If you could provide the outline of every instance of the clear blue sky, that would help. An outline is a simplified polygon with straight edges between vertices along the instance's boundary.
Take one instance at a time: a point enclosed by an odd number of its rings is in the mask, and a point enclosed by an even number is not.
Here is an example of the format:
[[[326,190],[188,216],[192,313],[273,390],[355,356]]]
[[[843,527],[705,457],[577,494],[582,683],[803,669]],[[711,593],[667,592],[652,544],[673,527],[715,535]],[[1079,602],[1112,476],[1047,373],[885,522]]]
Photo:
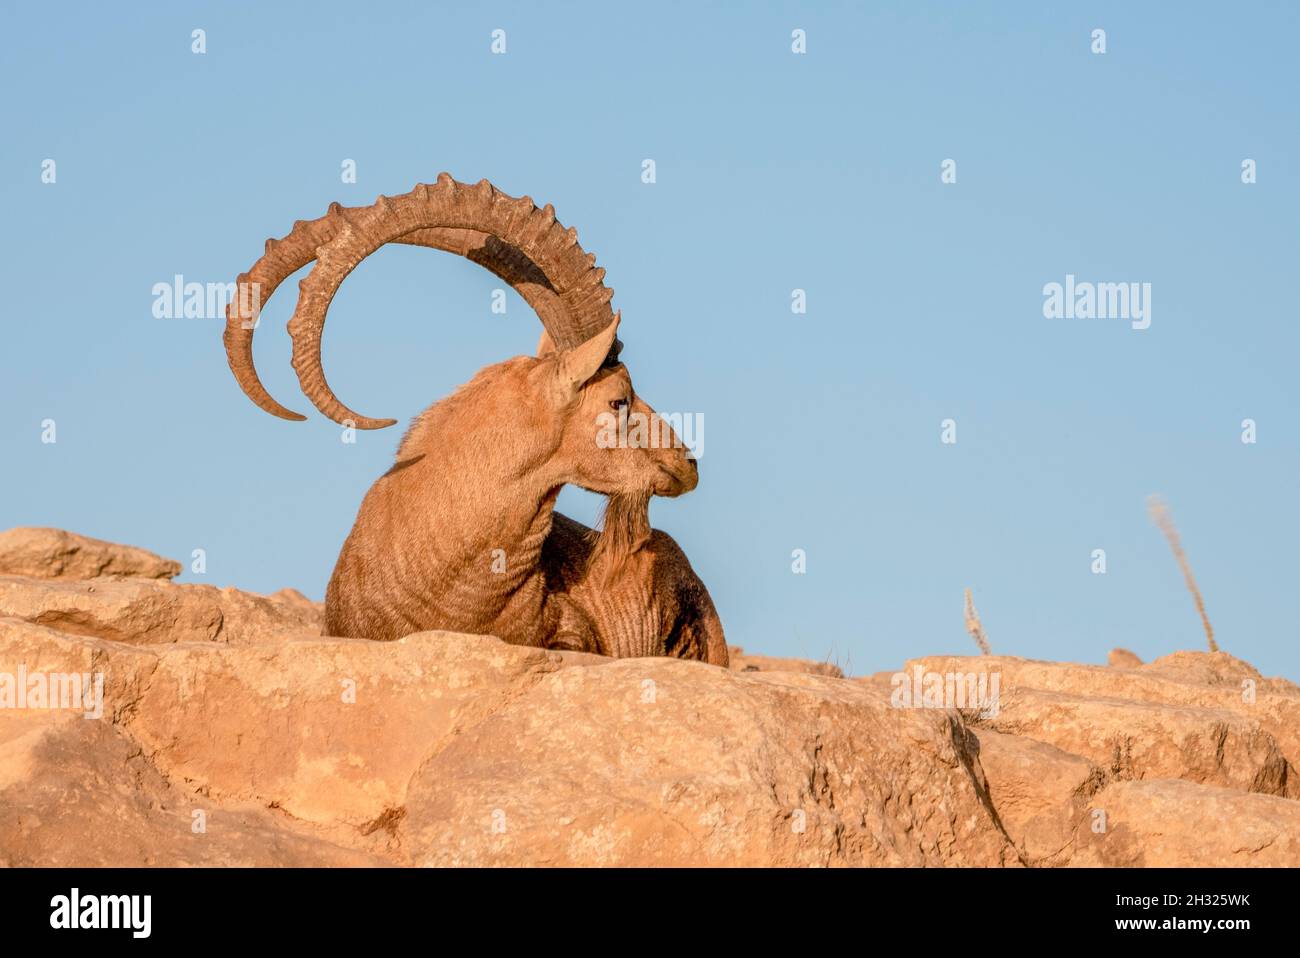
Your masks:
[[[1,526],[51,524],[182,558],[207,550],[206,581],[264,592],[291,585],[318,599],[366,488],[389,465],[401,427],[340,443],[338,427],[309,410],[288,364],[293,281],[270,302],[256,345],[271,393],[313,418],[294,424],[266,416],[241,395],[224,363],[220,319],[154,319],[152,286],[179,273],[196,282],[229,282],[297,218],[407,190],[443,170],[550,203],[607,269],[637,390],[659,409],[704,414],[706,442],[698,491],[653,505],[653,522],[679,539],[717,601],[730,641],[767,653],[835,658],[856,673],[894,667],[909,655],[974,650],[962,627],[962,589],[970,585],[996,652],[1097,662],[1115,645],[1149,658],[1205,641],[1176,564],[1145,512],[1145,496],[1162,492],[1174,512],[1222,646],[1270,673],[1300,678],[1296,251],[1300,245],[1299,9],[1293,4],[790,3],[518,4],[206,3],[7,5],[0,11],[4,326],[0,371]],[[337,297],[326,342],[327,368],[340,396],[366,414],[409,418],[487,364],[533,349],[539,325],[513,292],[505,317],[489,311],[494,278],[466,261],[428,250],[393,248],[363,263]],[[1041,287],[1070,273],[1083,280],[1151,282],[1153,324],[1043,318]],[[567,490],[561,507],[590,522],[596,500]],[[940,444],[942,419],[957,420],[958,444]],[[807,30],[807,55],[790,53],[792,29]],[[1241,184],[1242,159],[1258,161],[1258,183]],[[489,52],[492,29],[506,29],[507,54]],[[791,314],[792,289],[807,290],[808,313]],[[1107,54],[1090,53],[1090,32],[1107,30]],[[1242,419],[1257,420],[1258,443],[1240,442]],[[957,160],[957,184],[939,182],[944,159]],[[790,572],[794,548],[807,550],[807,574]],[[1108,574],[1090,572],[1095,548],[1106,549]],[[191,53],[193,29],[206,29],[207,54]],[[657,161],[657,184],[641,183],[643,159]],[[358,183],[340,182],[343,160],[356,160]],[[44,419],[57,421],[57,444],[40,442]],[[44,159],[57,161],[57,183],[40,182]]]

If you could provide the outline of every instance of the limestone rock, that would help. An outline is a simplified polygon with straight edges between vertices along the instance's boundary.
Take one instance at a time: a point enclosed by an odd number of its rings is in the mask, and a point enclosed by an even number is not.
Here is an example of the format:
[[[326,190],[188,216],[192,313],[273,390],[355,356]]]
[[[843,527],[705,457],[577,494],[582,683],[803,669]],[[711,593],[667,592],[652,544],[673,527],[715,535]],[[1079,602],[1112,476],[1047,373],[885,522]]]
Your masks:
[[[1300,799],[1300,688],[1286,680],[1264,678],[1251,666],[1224,653],[1179,652],[1134,669],[1039,661],[1007,656],[977,657],[943,656],[909,660],[907,667],[942,673],[966,673],[984,670],[999,675],[1001,696],[1009,702],[1018,691],[1056,693],[1094,704],[1091,710],[1107,709],[1116,723],[1110,731],[1122,734],[1124,703],[1132,703],[1134,720],[1161,722],[1160,713],[1173,706],[1202,710],[1199,720],[1212,741],[1215,715],[1240,732],[1256,729],[1265,733],[1277,744],[1285,761],[1285,782],[1281,794]],[[1124,743],[1099,725],[1087,732],[1093,743],[1091,757],[1105,766],[1106,741]],[[1172,742],[1150,738],[1147,752],[1163,751],[1172,758]],[[1070,751],[1072,746],[1059,737],[1063,729],[1044,739]],[[1182,775],[1170,765],[1161,773],[1148,768],[1146,774]],[[1277,777],[1276,765],[1269,759],[1265,779]],[[1003,731],[1013,731],[1005,717],[996,726]],[[1234,713],[1242,722],[1234,723],[1221,713]],[[1265,780],[1256,791],[1275,791]],[[1182,718],[1185,728],[1190,717],[1184,712]],[[1264,754],[1256,750],[1256,758],[1264,761]],[[1141,703],[1158,708],[1140,709]]]
[[[140,754],[137,746],[115,726],[64,712],[0,712],[0,865],[10,867],[89,867],[118,865],[299,866],[384,864],[383,858],[337,845],[299,829],[264,808],[217,806],[200,795],[180,793]]]
[[[807,659],[766,656],[746,653],[742,647],[733,645],[729,647],[729,667],[736,671],[774,671],[803,672],[839,678],[843,678],[844,674],[841,668],[831,663]]]
[[[509,645],[493,638],[437,632],[416,634],[387,644],[353,639],[294,639],[267,645],[236,647],[189,643],[159,648],[157,667],[126,726],[159,768],[221,799],[271,804],[304,821],[362,827],[403,806],[407,783],[423,763],[462,726],[499,707],[564,662],[563,654]]]
[[[1106,783],[1106,775],[1087,759],[1033,739],[1000,733],[987,728],[977,728],[974,733],[977,738],[979,760],[988,779],[991,800],[1004,828],[1020,850],[1027,865],[1055,865],[1068,861],[1071,856],[1075,830],[1085,815],[1088,801]]]
[[[1228,710],[1191,706],[1174,706],[1107,698],[1089,698],[1022,688],[1004,695],[999,714],[988,722],[993,729],[1047,742],[1065,751],[1087,758],[1115,778],[1183,778],[1191,781],[1277,795],[1287,793],[1288,765],[1275,740],[1256,722]]]
[[[316,635],[321,631],[321,615],[314,605],[289,598],[265,597],[230,588],[220,589],[208,585],[181,584],[137,578],[76,580],[46,580],[0,575],[0,616],[21,619],[68,633],[136,644],[211,641],[239,644],[277,640],[289,635]]]
[[[891,709],[887,697],[854,683],[809,674],[737,672],[669,659],[637,659],[555,672],[450,741],[424,764],[410,787],[401,834],[415,861],[427,865],[1016,865],[1017,858],[990,814],[960,720],[953,712]]]
[[[1300,802],[1178,780],[1158,779],[1115,783],[1093,798],[1091,807],[1104,813],[1105,832],[1094,831],[1091,825],[1078,829],[1078,851],[1071,864],[1082,866],[1141,867],[1300,867]]]
[[[903,673],[998,679],[993,707],[924,697],[900,700],[890,671],[848,681],[828,663],[732,653],[731,670],[668,658],[618,660],[507,645],[494,637],[434,632],[385,643],[322,637],[322,607],[290,589],[268,596],[149,577],[148,553],[48,530],[14,530],[1,537],[0,582],[0,865],[928,865],[1300,865],[1300,689],[1225,653],[1176,652],[1146,664],[1117,649],[1106,666],[1045,662],[1006,656],[940,656],[911,660]],[[89,701],[65,699],[74,681],[99,690]]]
[[[140,548],[116,544],[57,529],[19,527],[0,532],[0,575],[53,579],[88,579],[106,576],[133,576],[151,579],[170,579],[181,572],[181,564]]]
[[[1143,664],[1141,658],[1134,653],[1124,648],[1115,648],[1110,651],[1108,658],[1108,666],[1115,668],[1135,668]]]
[[[669,659],[613,660],[510,646],[492,638],[427,632],[392,643],[320,638],[234,646],[211,642],[130,645],[9,619],[0,621],[0,670],[101,671],[106,675],[102,721],[48,712],[31,714],[42,731],[13,733],[26,744],[0,753],[0,801],[23,811],[0,823],[0,844],[11,863],[42,859],[122,864],[174,862],[342,860],[343,851],[403,863],[492,862],[814,864],[1015,864],[1018,858],[987,807],[987,786],[959,717],[947,712],[891,709],[886,697],[850,682],[804,673],[741,673]],[[32,825],[75,772],[89,794],[113,795],[108,808],[79,799],[53,829]],[[232,814],[224,846],[194,845],[185,829],[193,807]],[[506,795],[510,842],[503,848],[491,825]],[[75,816],[97,831],[96,843],[76,849]],[[31,760],[49,735],[61,743],[49,762]],[[265,858],[250,857],[252,831],[272,842]]]

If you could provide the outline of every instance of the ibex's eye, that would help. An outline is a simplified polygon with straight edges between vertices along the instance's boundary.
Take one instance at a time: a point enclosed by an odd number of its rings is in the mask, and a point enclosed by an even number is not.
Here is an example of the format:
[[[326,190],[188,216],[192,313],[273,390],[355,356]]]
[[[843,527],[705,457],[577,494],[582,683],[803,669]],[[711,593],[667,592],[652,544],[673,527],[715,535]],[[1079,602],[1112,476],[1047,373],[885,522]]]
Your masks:
[[[618,399],[610,402],[611,408],[618,412],[620,412],[628,406],[628,401],[625,399]]]

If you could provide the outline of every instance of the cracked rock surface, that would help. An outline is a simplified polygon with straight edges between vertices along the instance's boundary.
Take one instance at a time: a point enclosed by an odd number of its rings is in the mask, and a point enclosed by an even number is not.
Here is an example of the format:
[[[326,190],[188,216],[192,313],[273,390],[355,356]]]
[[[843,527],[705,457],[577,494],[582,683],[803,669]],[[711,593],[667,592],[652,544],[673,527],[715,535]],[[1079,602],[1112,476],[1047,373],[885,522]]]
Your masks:
[[[512,646],[492,637],[427,631],[389,644],[321,636],[321,608],[290,589],[268,596],[169,581],[179,567],[150,553],[51,529],[0,532],[0,865],[928,865],[1031,866],[1300,864],[1300,689],[1222,653],[1179,652],[1144,666],[1130,652],[1101,667],[1005,657],[930,657],[905,664],[938,673],[998,672],[1000,705],[992,715],[968,708],[895,707],[888,674],[851,680],[826,663],[735,653],[732,670],[670,659],[614,659]],[[20,680],[42,686],[49,701],[72,674],[103,682],[101,709],[10,701]]]

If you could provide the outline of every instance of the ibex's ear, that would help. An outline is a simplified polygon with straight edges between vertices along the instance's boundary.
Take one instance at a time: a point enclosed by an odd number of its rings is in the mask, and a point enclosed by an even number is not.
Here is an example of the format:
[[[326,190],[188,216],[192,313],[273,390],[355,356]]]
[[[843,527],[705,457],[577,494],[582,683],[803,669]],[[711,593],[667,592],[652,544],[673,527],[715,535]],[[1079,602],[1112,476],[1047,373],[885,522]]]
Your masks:
[[[555,352],[556,350],[554,343],[548,332],[543,328],[537,347],[536,354],[537,358],[542,358]]]
[[[605,329],[578,346],[559,354],[557,374],[561,391],[569,397],[576,395],[603,365],[615,341],[620,318],[617,313],[612,322]]]

